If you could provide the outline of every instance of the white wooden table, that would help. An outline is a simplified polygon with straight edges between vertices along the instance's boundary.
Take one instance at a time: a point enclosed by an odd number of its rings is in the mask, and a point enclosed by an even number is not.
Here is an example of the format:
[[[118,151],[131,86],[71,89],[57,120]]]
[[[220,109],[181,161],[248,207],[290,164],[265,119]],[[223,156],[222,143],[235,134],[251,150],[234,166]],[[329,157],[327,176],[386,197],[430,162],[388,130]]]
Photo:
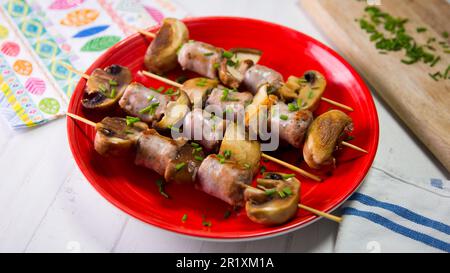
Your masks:
[[[328,252],[333,251],[338,225],[326,220],[322,220],[290,234],[269,239],[250,242],[230,243],[208,242],[183,237],[148,225],[127,215],[106,201],[93,189],[80,172],[73,159],[68,145],[65,120],[61,119],[36,129],[17,131],[11,130],[4,120],[0,120],[0,252],[211,252]],[[423,146],[386,106],[374,95],[378,111],[381,131],[379,148],[374,165],[397,176],[446,178],[448,174]],[[217,0],[213,1],[191,0],[179,1],[195,16],[218,15],[243,16],[261,19],[281,24],[301,31],[327,44],[327,40],[319,32],[308,17],[297,6],[296,0],[283,1],[275,0],[244,1],[240,0]]]

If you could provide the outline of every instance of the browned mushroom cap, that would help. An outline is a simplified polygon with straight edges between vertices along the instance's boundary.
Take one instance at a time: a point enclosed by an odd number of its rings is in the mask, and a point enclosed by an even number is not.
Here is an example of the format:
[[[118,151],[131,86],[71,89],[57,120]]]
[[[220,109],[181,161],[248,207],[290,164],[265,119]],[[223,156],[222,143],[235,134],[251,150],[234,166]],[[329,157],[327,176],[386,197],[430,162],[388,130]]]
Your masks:
[[[164,177],[167,182],[174,182],[179,184],[194,183],[195,181],[198,169],[200,166],[204,157],[204,154],[200,147],[197,148],[188,143],[179,148],[176,158],[170,160],[165,172]]]
[[[96,125],[96,134],[94,142],[94,149],[100,154],[106,156],[123,156],[133,151],[141,132],[148,129],[148,124],[139,121],[135,118],[131,119],[129,117],[127,125],[127,119],[116,117],[106,117]]]
[[[223,84],[232,88],[238,88],[244,79],[245,72],[252,66],[258,62],[262,54],[262,52],[258,50],[249,48],[235,48],[228,51],[233,54],[233,55],[228,58],[223,58],[220,64],[219,71],[219,78]]]
[[[202,108],[208,94],[213,89],[218,86],[218,81],[201,77],[196,78],[190,79],[183,83],[181,88],[188,96],[190,101],[194,108]]]
[[[85,92],[82,101],[83,106],[88,109],[100,109],[105,110],[114,107],[123,94],[126,87],[130,84],[132,77],[130,70],[126,67],[118,65],[112,65],[104,69],[96,68],[91,74],[86,84]]]
[[[172,18],[165,18],[161,27],[147,50],[144,60],[145,65],[148,70],[153,73],[162,74],[175,68],[178,64],[177,57],[177,51],[182,45],[188,41],[189,37],[189,32],[185,24],[179,20]]]
[[[290,76],[287,81],[278,91],[281,98],[285,101],[289,101],[296,100],[297,103],[300,109],[305,110],[315,111],[319,104],[323,93],[326,87],[326,80],[324,76],[320,73],[316,71],[306,71],[303,76],[299,78],[294,76]]]
[[[262,179],[257,180],[259,186],[262,186],[265,190],[261,190],[249,187],[245,189],[244,196],[246,203],[246,212],[248,217],[254,222],[266,225],[279,225],[284,223],[295,216],[298,208],[300,183],[295,177],[287,176],[281,173],[265,173]]]
[[[261,154],[261,150],[260,143],[255,140],[249,140],[246,132],[244,127],[240,127],[235,123],[231,123],[227,128],[224,135],[220,148],[219,154],[226,155],[228,159],[235,161],[241,166],[250,170],[254,173],[258,170],[260,162]]]
[[[180,94],[176,101],[172,101],[168,103],[165,109],[164,117],[160,121],[155,124],[155,127],[161,129],[166,129],[170,128],[174,126],[181,125],[181,122],[190,110],[190,101],[188,97],[184,91],[180,90]]]
[[[303,150],[303,157],[308,166],[314,169],[318,169],[326,167],[335,167],[335,158],[333,157],[333,153],[338,147],[338,146],[348,133],[352,131],[353,127],[352,119],[347,115],[341,111],[337,110],[331,110],[321,115],[314,120],[309,128]]]

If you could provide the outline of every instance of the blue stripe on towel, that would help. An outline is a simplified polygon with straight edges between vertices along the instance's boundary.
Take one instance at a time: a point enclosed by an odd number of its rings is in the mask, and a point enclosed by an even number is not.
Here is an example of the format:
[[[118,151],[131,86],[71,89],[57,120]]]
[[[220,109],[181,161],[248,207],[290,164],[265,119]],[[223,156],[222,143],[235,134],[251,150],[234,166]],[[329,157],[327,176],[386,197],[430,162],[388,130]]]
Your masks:
[[[450,235],[450,226],[438,221],[433,220],[424,216],[418,214],[412,211],[401,206],[397,205],[376,200],[375,198],[359,193],[355,193],[348,199],[358,201],[366,205],[370,206],[379,207],[391,211],[400,216],[417,224],[423,225],[445,233]]]
[[[343,214],[348,215],[352,215],[361,217],[371,221],[382,226],[402,235],[435,248],[448,252],[450,252],[450,244],[448,243],[420,232],[415,231],[404,226],[398,224],[378,214],[371,212],[358,210],[350,207],[343,208]]]

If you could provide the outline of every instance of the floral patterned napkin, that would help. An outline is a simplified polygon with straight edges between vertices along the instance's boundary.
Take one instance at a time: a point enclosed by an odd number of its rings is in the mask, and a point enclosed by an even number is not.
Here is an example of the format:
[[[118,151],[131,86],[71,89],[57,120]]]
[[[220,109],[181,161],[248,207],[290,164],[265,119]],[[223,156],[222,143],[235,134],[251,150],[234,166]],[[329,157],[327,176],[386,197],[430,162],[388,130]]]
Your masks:
[[[66,64],[83,71],[100,55],[107,49],[125,37],[135,32],[135,28],[145,28],[159,23],[165,17],[184,18],[187,14],[184,9],[171,0],[60,0],[1,0],[0,12],[0,112],[14,128],[30,127],[42,124],[64,115],[71,95],[80,77],[68,70]]]

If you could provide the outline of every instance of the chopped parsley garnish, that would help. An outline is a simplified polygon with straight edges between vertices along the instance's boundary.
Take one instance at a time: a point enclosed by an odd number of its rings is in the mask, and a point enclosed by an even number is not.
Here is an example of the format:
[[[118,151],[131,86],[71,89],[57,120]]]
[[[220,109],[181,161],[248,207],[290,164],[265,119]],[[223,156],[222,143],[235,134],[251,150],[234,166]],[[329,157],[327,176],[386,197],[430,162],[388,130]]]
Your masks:
[[[284,174],[286,175],[282,175],[283,180],[286,180],[290,178],[295,177],[295,174]]]
[[[403,64],[411,65],[420,62],[427,64],[431,67],[434,67],[442,58],[436,54],[436,48],[432,46],[432,43],[436,42],[436,37],[428,38],[427,43],[421,46],[412,35],[408,34],[405,26],[409,20],[407,19],[394,17],[387,13],[382,11],[378,7],[370,6],[364,9],[369,17],[368,19],[363,17],[358,20],[360,27],[370,35],[370,40],[375,43],[375,47],[380,50],[380,53],[385,54],[390,51],[403,51],[405,56],[401,61]],[[430,77],[437,81],[441,78],[438,73],[429,73]],[[416,27],[416,33],[423,33],[427,31],[427,29],[423,27]],[[439,44],[444,48],[448,47],[448,42],[440,42]],[[448,38],[449,34],[446,32],[442,33],[443,38]]]
[[[200,146],[198,143],[194,142],[192,142],[191,145],[192,147],[196,148]]]
[[[182,217],[181,220],[184,224],[187,220],[188,218],[188,215],[185,213]]]
[[[185,167],[186,163],[184,162],[176,164],[175,169],[177,170],[175,171],[179,171]]]
[[[159,102],[156,102],[140,110],[139,111],[140,114],[149,113],[151,115],[153,115],[155,112],[157,107],[160,105]]]
[[[219,66],[219,63],[214,63],[213,66],[215,69],[219,68],[220,64]]]
[[[266,168],[263,164],[263,166],[261,166],[260,171],[261,175],[262,174],[266,172]]]
[[[165,94],[170,95],[172,95],[174,93],[174,89],[172,88],[168,88],[165,93]]]
[[[205,78],[200,78],[196,83],[197,86],[202,87],[206,86],[207,82],[207,79]]]
[[[415,30],[419,33],[425,32],[428,30],[424,27],[419,27]]]
[[[165,192],[164,187],[165,184],[163,179],[157,179],[156,182],[157,185],[159,190],[159,193],[166,198],[169,199],[169,195]]]
[[[172,125],[169,125],[168,128],[169,129],[172,131],[179,132],[180,132],[180,129]]]
[[[116,88],[114,87],[111,88],[110,98],[115,98],[116,94]]]
[[[224,150],[223,154],[225,158],[226,159],[230,159],[230,158],[232,154],[233,153],[229,150]]]
[[[283,114],[281,116],[280,114],[280,119],[285,121],[288,120],[288,116]]]
[[[221,98],[221,101],[239,101],[239,99],[234,98],[230,98],[229,96],[230,90],[226,88],[224,88],[223,91]]]
[[[119,83],[111,79],[109,81],[109,85],[112,86],[117,86],[118,84]]]
[[[276,193],[278,191],[274,188],[270,189],[266,189],[265,192],[266,195],[270,196]]]
[[[126,122],[127,126],[131,126],[135,123],[140,121],[140,118],[136,117],[128,116],[126,116]]]
[[[296,102],[293,102],[288,104],[288,109],[290,112],[294,112],[300,110],[300,109]]]
[[[211,227],[212,225],[211,221],[206,221],[206,216],[204,215],[202,215],[202,225],[206,227]]]
[[[224,164],[225,162],[225,157],[223,155],[219,154],[217,156],[218,160],[219,158],[219,163]]]
[[[275,86],[271,85],[270,84],[267,88],[267,94],[272,94],[276,92],[277,90],[277,88]]]
[[[233,53],[228,51],[224,51],[222,54],[222,57],[229,59],[233,57],[234,54]]]
[[[215,53],[213,52],[208,52],[203,54],[205,56],[211,56]]]
[[[202,157],[197,155],[193,157],[195,158],[194,159],[198,161],[202,161],[205,159]]]
[[[165,88],[162,86],[157,89],[155,90],[160,93],[163,91],[164,91]]]

